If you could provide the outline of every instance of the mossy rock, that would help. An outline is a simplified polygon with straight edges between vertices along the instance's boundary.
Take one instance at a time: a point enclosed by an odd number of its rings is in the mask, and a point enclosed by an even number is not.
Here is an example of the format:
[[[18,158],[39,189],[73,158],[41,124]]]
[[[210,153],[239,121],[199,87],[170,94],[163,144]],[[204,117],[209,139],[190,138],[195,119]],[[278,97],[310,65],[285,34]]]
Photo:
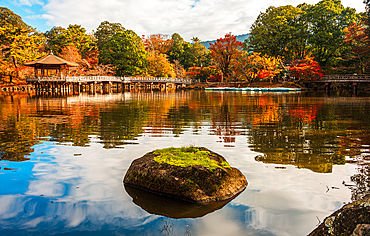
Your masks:
[[[368,195],[362,199],[356,201],[348,204],[344,206],[340,209],[336,211],[325,219],[318,227],[309,234],[310,236],[327,235],[327,236],[334,235],[370,235],[368,224],[370,224],[370,195]],[[358,234],[357,231],[365,231],[366,233],[362,234]]]
[[[231,198],[245,189],[248,183],[244,175],[237,169],[230,166],[224,157],[203,147],[185,147],[181,148],[174,148],[157,150],[147,153],[142,157],[134,160],[126,173],[124,180],[125,184],[168,196],[175,197],[184,200],[201,203],[225,200]]]

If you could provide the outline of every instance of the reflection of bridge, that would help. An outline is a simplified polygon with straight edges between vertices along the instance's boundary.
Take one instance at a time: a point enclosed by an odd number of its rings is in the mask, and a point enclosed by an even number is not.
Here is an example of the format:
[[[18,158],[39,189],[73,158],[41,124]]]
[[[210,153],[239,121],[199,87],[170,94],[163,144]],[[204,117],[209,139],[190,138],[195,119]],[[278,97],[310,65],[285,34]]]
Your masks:
[[[314,82],[321,83],[325,83],[326,90],[327,94],[330,90],[330,87],[332,83],[348,83],[352,84],[353,88],[353,93],[356,94],[357,92],[358,84],[361,83],[370,83],[370,75],[364,74],[345,74],[341,75],[326,75],[321,79]]]
[[[99,88],[105,90],[111,91],[113,84],[118,90],[119,88],[126,89],[139,88],[152,89],[181,88],[192,83],[192,80],[187,78],[176,78],[154,77],[129,77],[107,76],[74,76],[70,77],[48,76],[39,76],[37,77],[31,77],[26,79],[26,82],[34,85],[36,91],[63,91],[67,92],[72,90],[79,92],[84,88],[87,90],[95,91]]]

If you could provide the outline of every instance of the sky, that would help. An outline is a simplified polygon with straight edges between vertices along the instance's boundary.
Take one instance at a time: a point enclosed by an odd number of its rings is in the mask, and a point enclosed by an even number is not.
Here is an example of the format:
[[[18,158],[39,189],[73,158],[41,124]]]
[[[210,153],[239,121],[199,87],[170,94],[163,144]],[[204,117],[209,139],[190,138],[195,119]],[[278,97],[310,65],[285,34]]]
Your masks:
[[[40,32],[44,32],[51,29],[54,26],[61,26],[67,28],[69,24],[78,24],[85,28],[88,32],[92,32],[104,21],[108,21],[112,23],[121,23],[124,28],[133,30],[139,35],[162,34],[171,35],[178,32],[186,41],[190,41],[192,37],[197,37],[203,41],[218,39],[222,37],[227,33],[231,33],[235,35],[245,34],[249,33],[251,26],[256,19],[260,12],[264,12],[270,6],[282,6],[289,5],[296,6],[302,3],[315,4],[320,0],[197,0],[0,0],[0,6],[8,8],[20,16],[29,25],[36,28]],[[365,5],[362,0],[342,0],[343,7],[348,7],[355,8],[357,12],[365,12]]]

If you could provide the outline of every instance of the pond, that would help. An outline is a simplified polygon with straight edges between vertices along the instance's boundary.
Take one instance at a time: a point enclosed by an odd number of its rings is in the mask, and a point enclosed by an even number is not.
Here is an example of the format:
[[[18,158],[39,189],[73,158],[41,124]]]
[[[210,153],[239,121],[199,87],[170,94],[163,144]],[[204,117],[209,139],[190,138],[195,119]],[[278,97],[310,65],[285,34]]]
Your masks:
[[[370,99],[367,95],[358,97],[304,93],[268,93],[189,91],[169,92],[136,91],[132,92],[105,94],[81,94],[72,96],[52,95],[37,96],[32,94],[0,94],[0,235],[307,235],[327,216],[347,203],[366,194],[370,188],[369,169],[366,164],[370,159]],[[155,149],[190,145],[205,147],[224,156],[232,166],[237,167],[247,178],[249,185],[242,193],[230,201],[207,205],[190,204],[125,187],[122,181],[125,173],[133,160]]]

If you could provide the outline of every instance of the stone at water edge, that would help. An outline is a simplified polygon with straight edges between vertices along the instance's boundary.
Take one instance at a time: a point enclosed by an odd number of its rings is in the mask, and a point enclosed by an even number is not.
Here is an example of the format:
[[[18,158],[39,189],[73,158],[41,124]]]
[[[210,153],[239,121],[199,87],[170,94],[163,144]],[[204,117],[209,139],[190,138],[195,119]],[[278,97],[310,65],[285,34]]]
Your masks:
[[[154,192],[193,202],[208,202],[224,200],[231,198],[245,189],[248,183],[244,175],[237,169],[232,167],[228,168],[218,168],[211,172],[208,167],[200,166],[184,167],[176,166],[165,163],[160,164],[153,159],[157,155],[150,151],[142,157],[134,160],[126,173],[124,179],[124,183],[133,186],[145,189]],[[199,147],[199,150],[211,152],[209,158],[221,163],[226,161],[224,157],[203,147]]]
[[[368,195],[363,198],[348,204],[344,206],[326,218],[324,220],[320,225],[309,234],[310,236],[337,235],[361,235],[357,232],[365,232],[363,235],[370,235],[369,227],[370,221],[370,195]]]

